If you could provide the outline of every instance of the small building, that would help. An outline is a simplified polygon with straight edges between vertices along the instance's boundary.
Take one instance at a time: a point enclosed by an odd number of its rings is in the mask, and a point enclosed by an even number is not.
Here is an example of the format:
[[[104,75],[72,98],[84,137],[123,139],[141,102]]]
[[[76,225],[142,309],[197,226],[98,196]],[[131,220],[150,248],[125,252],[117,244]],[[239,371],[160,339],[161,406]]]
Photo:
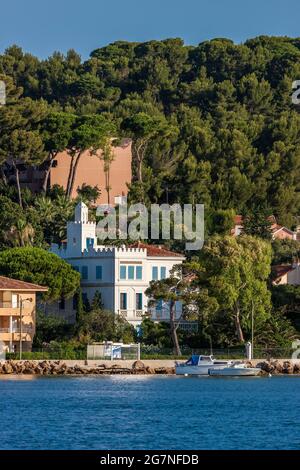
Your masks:
[[[175,265],[182,264],[185,258],[182,254],[173,252],[161,246],[144,244],[139,241],[130,246],[106,246],[99,244],[96,234],[96,223],[89,221],[88,210],[87,206],[82,202],[77,205],[75,212],[75,220],[67,224],[67,241],[61,246],[53,244],[51,248],[52,253],[56,254],[74,267],[81,275],[81,286],[84,300],[92,301],[97,291],[101,294],[102,303],[104,308],[124,317],[128,322],[135,326],[140,324],[144,315],[149,313],[153,320],[168,321],[170,316],[168,303],[161,302],[154,308],[148,309],[148,299],[145,292],[152,280],[160,280],[170,276],[170,272]],[[75,299],[63,300],[59,303],[53,304],[47,309],[51,313],[62,317],[70,323],[75,322],[76,312]],[[176,308],[176,314],[179,319],[181,315],[181,305],[178,301]]]
[[[93,187],[97,185],[101,193],[95,204],[107,204],[108,200],[106,175],[101,149],[91,155],[91,151],[85,151],[81,156],[76,172],[73,190],[71,195],[72,199],[77,197],[77,189],[82,187],[85,184]],[[114,157],[109,170],[110,204],[117,203],[117,199],[128,195],[128,184],[130,184],[132,179],[132,143],[130,139],[124,139],[118,146],[113,148]],[[66,191],[70,169],[71,158],[67,151],[57,153],[55,160],[53,161],[48,180],[48,187],[52,188],[53,186],[58,185],[63,187]],[[18,166],[21,186],[29,188],[32,192],[37,193],[41,192],[47,168],[47,163],[37,167],[20,164]],[[14,172],[9,163],[7,161],[8,173],[8,180],[14,181]]]
[[[283,285],[300,285],[300,262],[296,262],[288,265],[276,265],[272,267],[272,283],[274,286]]]
[[[101,343],[94,343],[87,346],[87,360],[96,360],[100,359],[107,360],[112,360],[116,359],[125,360],[140,360],[140,344],[138,343],[134,344],[114,343],[110,341],[108,341]]]
[[[270,220],[271,224],[270,228],[272,237],[273,240],[277,239],[284,240],[282,239],[298,240],[297,233],[291,230],[284,226],[277,224],[275,217],[271,216]],[[237,214],[234,219],[234,226],[231,231],[231,235],[235,237],[241,235],[243,231],[243,216]]]
[[[4,343],[4,349],[8,352],[14,352],[19,350],[21,338],[22,340],[22,350],[27,351],[31,351],[33,338],[35,334],[36,320],[36,293],[41,292],[47,292],[47,288],[35,284],[0,276],[0,342]]]

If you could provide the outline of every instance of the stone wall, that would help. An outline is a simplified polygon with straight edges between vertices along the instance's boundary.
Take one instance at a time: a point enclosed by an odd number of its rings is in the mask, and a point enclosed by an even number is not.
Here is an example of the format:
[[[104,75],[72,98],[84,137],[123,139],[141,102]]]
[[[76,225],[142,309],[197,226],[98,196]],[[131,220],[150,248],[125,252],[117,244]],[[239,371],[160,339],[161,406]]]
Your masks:
[[[175,374],[175,360],[156,360],[134,361],[53,361],[42,360],[38,361],[34,360],[30,361],[26,360],[22,361],[17,361],[9,360],[0,362],[0,375],[10,374],[45,375],[86,375],[90,374],[99,375],[108,375],[123,374],[136,375],[141,374],[145,375],[150,374],[164,374],[171,375]],[[249,367],[257,366],[261,368],[263,375],[296,374],[300,374],[300,362],[297,360],[287,360],[286,359],[269,361],[259,360],[254,360],[248,363]]]

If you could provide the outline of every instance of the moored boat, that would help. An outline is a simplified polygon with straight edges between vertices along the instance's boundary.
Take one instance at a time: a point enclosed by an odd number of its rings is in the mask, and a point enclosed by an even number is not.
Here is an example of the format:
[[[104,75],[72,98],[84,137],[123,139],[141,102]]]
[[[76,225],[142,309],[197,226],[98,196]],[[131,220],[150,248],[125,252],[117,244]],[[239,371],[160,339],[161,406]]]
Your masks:
[[[217,368],[221,369],[229,366],[233,362],[222,360],[216,360],[212,355],[208,356],[198,355],[192,355],[189,360],[184,363],[180,363],[176,362],[175,367],[175,371],[176,375],[209,375],[209,370],[212,369]]]
[[[223,377],[225,376],[230,377],[257,376],[261,373],[261,369],[259,368],[249,367],[244,363],[234,363],[226,367],[217,368],[210,368],[208,372],[210,376],[219,376]]]

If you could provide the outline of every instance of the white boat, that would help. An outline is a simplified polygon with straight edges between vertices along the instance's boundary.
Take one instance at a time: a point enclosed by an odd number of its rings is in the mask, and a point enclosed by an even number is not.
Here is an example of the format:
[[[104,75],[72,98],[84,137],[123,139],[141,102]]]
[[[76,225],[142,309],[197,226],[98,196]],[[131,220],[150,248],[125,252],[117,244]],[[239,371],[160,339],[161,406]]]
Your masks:
[[[260,368],[246,367],[248,366],[244,363],[240,363],[236,362],[227,367],[215,368],[210,368],[208,372],[210,376],[222,376],[222,377],[226,376],[231,377],[252,376],[256,376],[260,374],[261,370]]]
[[[217,368],[221,369],[229,366],[233,362],[229,361],[216,360],[212,355],[208,356],[198,355],[194,355],[189,358],[189,360],[184,363],[180,363],[176,362],[175,365],[175,371],[176,375],[208,375],[210,370]]]

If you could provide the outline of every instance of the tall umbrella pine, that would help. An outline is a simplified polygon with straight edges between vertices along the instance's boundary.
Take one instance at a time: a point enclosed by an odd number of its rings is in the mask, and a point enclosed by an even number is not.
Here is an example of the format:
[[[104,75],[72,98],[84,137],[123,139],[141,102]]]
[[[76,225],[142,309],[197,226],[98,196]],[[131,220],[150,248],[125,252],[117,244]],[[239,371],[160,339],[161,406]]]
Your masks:
[[[72,135],[72,129],[76,120],[76,115],[64,112],[50,112],[46,117],[42,124],[42,132],[45,149],[47,151],[46,168],[43,181],[43,192],[47,192],[49,177],[53,163],[59,152],[61,152],[68,148]]]
[[[181,357],[181,350],[178,337],[178,329],[184,314],[183,310],[177,308],[178,303],[186,304],[190,301],[193,295],[191,292],[189,282],[184,278],[182,278],[181,265],[175,265],[170,273],[170,277],[157,281],[151,281],[150,284],[145,293],[149,299],[149,308],[157,308],[157,302],[160,301],[166,306],[165,313],[168,313],[170,329],[170,336],[173,344],[174,354]]]
[[[143,112],[140,112],[124,119],[121,125],[121,128],[126,135],[132,137],[132,150],[135,179],[138,184],[141,187],[143,195],[143,187],[144,183],[143,176],[143,169],[144,163],[150,143],[159,137],[160,138],[170,138],[178,133],[178,129],[170,124],[165,118],[164,116],[158,115],[150,115]]]
[[[95,154],[100,149],[104,149],[107,144],[109,138],[116,137],[116,128],[115,124],[102,116],[98,115],[88,115],[84,116],[81,116],[77,118],[73,126],[71,138],[69,144],[68,152],[71,158],[71,159],[66,192],[67,196],[71,197],[74,187],[77,169],[83,154],[87,151],[91,154],[89,155]]]
[[[4,116],[7,111],[7,107],[14,103],[19,99],[22,94],[23,89],[20,87],[16,87],[13,78],[3,73],[0,73],[0,82],[3,82],[5,87],[5,108],[0,105],[0,109],[5,110]],[[8,185],[8,179],[5,170],[5,165],[7,160],[7,156],[5,152],[1,152],[1,147],[0,149],[0,177],[4,185]],[[0,128],[0,135],[2,132],[2,125]]]
[[[222,235],[210,237],[199,254],[199,260],[205,269],[198,277],[199,286],[206,288],[210,298],[215,299],[218,305],[217,314],[226,318],[235,331],[237,343],[241,344],[251,336],[251,312],[254,311],[255,323],[256,327],[261,327],[270,319],[271,305],[271,299],[268,287],[268,279],[270,274],[271,258],[271,247],[269,243],[256,237],[245,235],[236,238]]]
[[[1,130],[0,139],[0,158],[4,159],[9,162],[14,170],[16,183],[18,194],[19,205],[23,207],[19,170],[21,164],[32,165],[40,165],[44,160],[46,155],[40,129],[41,120],[44,119],[47,113],[47,104],[43,101],[34,101],[29,98],[23,98],[17,102],[7,106],[0,108],[0,126]]]

